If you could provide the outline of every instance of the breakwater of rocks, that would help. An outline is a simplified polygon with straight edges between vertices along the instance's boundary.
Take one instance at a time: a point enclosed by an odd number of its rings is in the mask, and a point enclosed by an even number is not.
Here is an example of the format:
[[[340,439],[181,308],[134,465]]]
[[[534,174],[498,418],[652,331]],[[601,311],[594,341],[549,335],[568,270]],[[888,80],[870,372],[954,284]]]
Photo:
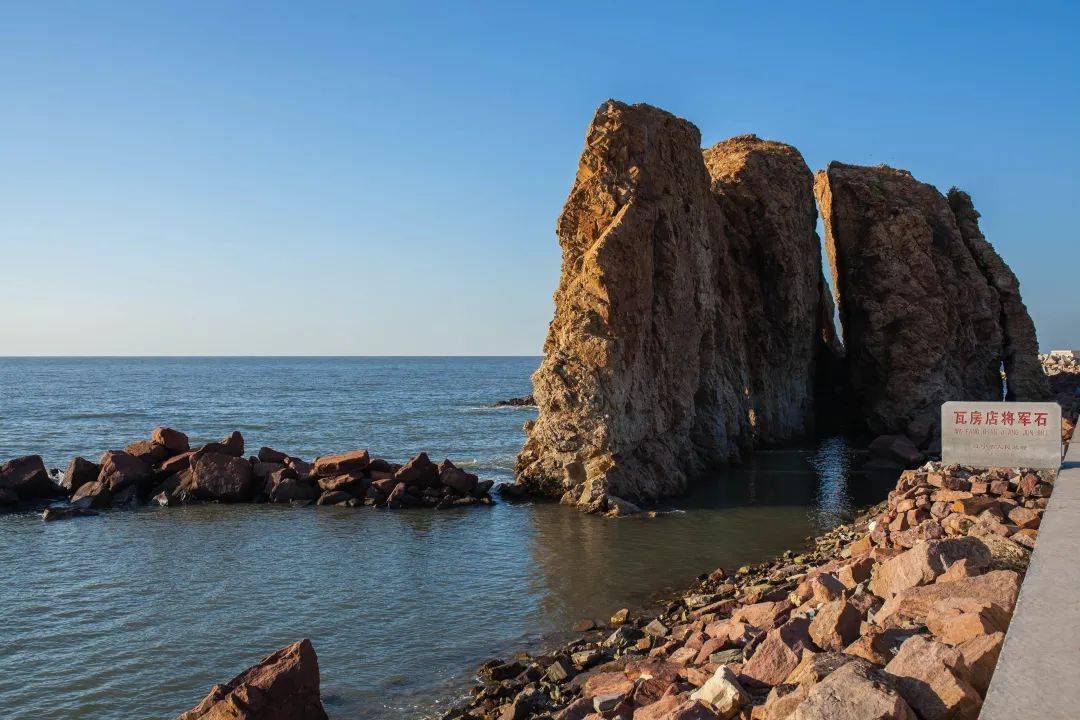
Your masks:
[[[185,433],[166,427],[154,428],[149,439],[133,442],[122,449],[105,451],[96,462],[80,457],[73,458],[63,473],[47,471],[40,456],[34,455],[12,459],[0,466],[0,506],[55,500],[42,512],[45,520],[96,514],[99,509],[133,507],[149,503],[170,506],[202,502],[264,502],[300,505],[370,506],[391,509],[425,507],[438,509],[493,504],[490,492],[494,481],[482,480],[446,459],[436,464],[423,451],[402,464],[375,457],[363,449],[317,457],[311,462],[268,447],[261,447],[256,454],[245,458],[245,441],[240,432],[232,432],[223,440],[192,448]]]

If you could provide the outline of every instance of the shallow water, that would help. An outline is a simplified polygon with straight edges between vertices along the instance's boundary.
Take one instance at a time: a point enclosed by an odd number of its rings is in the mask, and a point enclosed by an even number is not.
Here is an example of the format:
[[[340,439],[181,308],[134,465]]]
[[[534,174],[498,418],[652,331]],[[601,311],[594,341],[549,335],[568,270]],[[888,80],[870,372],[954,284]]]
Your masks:
[[[761,452],[741,467],[720,473],[653,520],[607,521],[547,502],[437,512],[264,506],[200,506],[107,513],[99,517],[45,524],[36,513],[0,514],[0,609],[0,716],[15,720],[46,717],[99,719],[170,718],[193,705],[210,689],[271,651],[303,636],[312,638],[320,658],[324,699],[334,719],[417,717],[460,694],[480,661],[556,638],[581,617],[605,617],[620,606],[638,606],[716,566],[732,567],[774,555],[879,498],[885,490],[851,474],[843,439],[833,438],[800,450]],[[304,457],[363,445],[396,460],[418,449],[469,462],[484,478],[507,479],[529,409],[485,409],[495,399],[526,394],[537,358],[325,359],[0,360],[0,459],[36,451],[57,467],[77,452],[91,455],[145,435],[159,421],[191,432],[194,442],[215,439],[237,426],[253,448],[265,443]]]

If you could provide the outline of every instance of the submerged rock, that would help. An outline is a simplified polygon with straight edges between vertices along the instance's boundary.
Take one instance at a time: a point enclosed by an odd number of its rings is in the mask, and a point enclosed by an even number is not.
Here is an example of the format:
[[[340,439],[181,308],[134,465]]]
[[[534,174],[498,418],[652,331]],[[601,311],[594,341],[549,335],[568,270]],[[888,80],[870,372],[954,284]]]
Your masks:
[[[191,710],[178,716],[176,720],[328,720],[321,701],[318,659],[311,642],[305,639],[276,652],[223,685],[216,685],[202,701]]]
[[[532,489],[601,513],[611,495],[633,501],[649,501],[684,491],[688,476],[735,459],[757,444],[777,442],[804,432],[812,422],[814,364],[820,350],[821,277],[810,171],[794,148],[743,135],[701,153],[699,131],[692,124],[656,108],[608,101],[600,107],[590,126],[576,179],[557,226],[564,260],[543,362],[533,378],[539,417],[526,425],[527,439],[516,467],[521,482]]]

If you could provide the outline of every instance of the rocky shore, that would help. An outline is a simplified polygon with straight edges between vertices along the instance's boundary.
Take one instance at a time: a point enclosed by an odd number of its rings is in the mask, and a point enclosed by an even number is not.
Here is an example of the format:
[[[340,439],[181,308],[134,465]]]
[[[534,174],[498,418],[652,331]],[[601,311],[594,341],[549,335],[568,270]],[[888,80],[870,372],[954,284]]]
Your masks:
[[[93,514],[105,508],[130,508],[148,503],[171,506],[202,502],[263,502],[302,505],[370,506],[391,509],[425,507],[438,509],[493,504],[490,492],[494,481],[482,480],[446,459],[436,465],[423,451],[402,464],[371,456],[365,449],[318,457],[312,463],[265,446],[246,459],[244,437],[235,431],[223,440],[191,449],[187,435],[171,428],[155,427],[149,439],[131,443],[122,450],[108,450],[96,462],[77,456],[62,473],[47,471],[39,455],[16,458],[0,465],[0,507],[54,500],[42,513],[45,521]]]

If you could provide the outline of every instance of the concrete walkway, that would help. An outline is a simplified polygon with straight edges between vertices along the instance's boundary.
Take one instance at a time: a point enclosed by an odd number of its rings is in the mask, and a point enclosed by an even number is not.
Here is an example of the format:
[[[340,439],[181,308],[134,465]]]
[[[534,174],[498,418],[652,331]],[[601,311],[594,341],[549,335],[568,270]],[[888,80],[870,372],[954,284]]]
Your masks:
[[[1037,718],[1041,720],[1075,720],[1080,717],[1080,437],[1070,447],[1043,519],[1032,560],[1020,592],[1018,602],[980,718],[984,720],[1017,720],[1023,718]]]

